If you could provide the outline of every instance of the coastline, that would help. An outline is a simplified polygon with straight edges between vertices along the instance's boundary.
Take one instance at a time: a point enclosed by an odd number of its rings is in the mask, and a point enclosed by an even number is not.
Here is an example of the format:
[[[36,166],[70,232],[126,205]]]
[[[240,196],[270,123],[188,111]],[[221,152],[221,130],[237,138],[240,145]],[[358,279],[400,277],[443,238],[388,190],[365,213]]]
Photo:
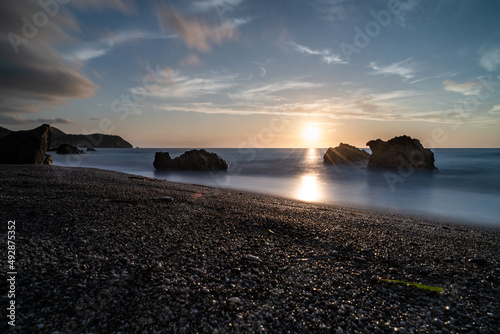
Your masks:
[[[500,229],[445,222],[368,210],[297,201],[273,196],[148,179],[122,173],[95,169],[48,166],[0,165],[0,197],[3,208],[0,213],[2,221],[16,220],[17,265],[18,269],[16,326],[10,330],[44,332],[153,331],[214,333],[267,331],[274,332],[334,331],[407,332],[493,332],[500,321],[500,280]],[[443,287],[443,292],[437,293],[405,285],[382,282],[379,278]],[[4,222],[2,243],[6,241],[7,229]]]

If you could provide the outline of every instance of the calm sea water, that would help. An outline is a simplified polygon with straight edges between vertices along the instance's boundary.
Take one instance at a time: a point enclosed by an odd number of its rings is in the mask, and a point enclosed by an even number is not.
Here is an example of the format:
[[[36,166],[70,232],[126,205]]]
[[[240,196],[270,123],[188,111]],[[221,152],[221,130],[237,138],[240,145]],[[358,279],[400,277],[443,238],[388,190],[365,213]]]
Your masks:
[[[179,182],[205,185],[277,195],[304,201],[330,203],[352,206],[392,210],[396,212],[424,215],[455,220],[463,220],[479,224],[500,227],[500,149],[433,149],[439,172],[419,171],[376,171],[360,166],[335,166],[323,164],[323,155],[327,149],[208,149],[218,154],[230,164],[229,173],[181,172],[156,172],[153,166],[155,151],[168,151],[174,158],[189,149],[98,149],[98,151],[76,156],[53,155],[54,165],[67,166],[92,167],[118,171]]]

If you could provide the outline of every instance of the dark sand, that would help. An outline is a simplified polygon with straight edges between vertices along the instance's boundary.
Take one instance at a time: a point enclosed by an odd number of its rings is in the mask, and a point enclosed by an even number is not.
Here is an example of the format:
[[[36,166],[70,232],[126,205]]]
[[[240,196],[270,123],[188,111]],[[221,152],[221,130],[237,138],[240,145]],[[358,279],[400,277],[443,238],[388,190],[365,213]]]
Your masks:
[[[242,332],[301,333],[305,332],[368,333],[498,333],[500,321],[500,230],[489,229],[327,205],[306,203],[269,196],[137,178],[122,173],[90,169],[47,166],[4,166],[0,167],[0,190],[2,231],[2,271],[7,274],[7,221],[16,220],[16,327],[10,329],[24,333],[98,333],[121,332],[238,333]],[[393,279],[443,287],[443,293],[433,292],[411,286],[382,282],[378,278]],[[4,284],[2,295],[3,329],[7,328],[8,287]],[[172,196],[173,202],[161,200],[165,196]]]

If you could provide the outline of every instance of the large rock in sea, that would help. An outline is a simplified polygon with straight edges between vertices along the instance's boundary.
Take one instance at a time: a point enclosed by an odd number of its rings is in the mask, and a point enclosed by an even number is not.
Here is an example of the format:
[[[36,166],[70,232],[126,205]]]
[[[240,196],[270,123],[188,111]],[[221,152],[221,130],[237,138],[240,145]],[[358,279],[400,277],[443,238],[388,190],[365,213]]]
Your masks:
[[[173,159],[170,156],[168,152],[156,152],[153,166],[158,170],[185,170],[208,171],[227,171],[228,167],[228,163],[215,153],[208,152],[203,149],[199,150],[193,150],[187,151],[180,156]]]
[[[66,143],[66,144],[60,144],[56,151],[57,154],[81,154],[86,153],[82,150],[81,150],[74,146]]]
[[[49,164],[53,160],[44,154],[49,147],[51,140],[51,128],[49,124],[45,124],[32,130],[22,131],[14,131],[0,138],[0,164]]]
[[[348,163],[352,164],[357,163],[368,160],[370,156],[370,154],[363,150],[359,149],[354,146],[342,143],[340,145],[334,148],[329,148],[324,155],[324,163],[331,164],[343,164]]]
[[[436,169],[434,162],[434,155],[432,151],[424,148],[418,139],[414,139],[405,135],[403,136],[396,137],[386,142],[379,139],[369,141],[367,144],[370,148],[372,152],[368,162],[368,167],[375,168],[385,168],[396,169],[402,167],[418,169]]]

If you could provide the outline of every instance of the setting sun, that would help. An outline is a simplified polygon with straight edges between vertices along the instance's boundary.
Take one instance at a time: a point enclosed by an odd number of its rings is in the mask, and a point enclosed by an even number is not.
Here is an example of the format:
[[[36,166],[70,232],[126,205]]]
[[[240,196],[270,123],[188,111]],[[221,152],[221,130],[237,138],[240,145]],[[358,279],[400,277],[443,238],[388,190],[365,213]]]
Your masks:
[[[318,126],[313,124],[308,124],[304,129],[302,135],[303,139],[304,139],[309,142],[316,141],[320,138],[320,130]]]

